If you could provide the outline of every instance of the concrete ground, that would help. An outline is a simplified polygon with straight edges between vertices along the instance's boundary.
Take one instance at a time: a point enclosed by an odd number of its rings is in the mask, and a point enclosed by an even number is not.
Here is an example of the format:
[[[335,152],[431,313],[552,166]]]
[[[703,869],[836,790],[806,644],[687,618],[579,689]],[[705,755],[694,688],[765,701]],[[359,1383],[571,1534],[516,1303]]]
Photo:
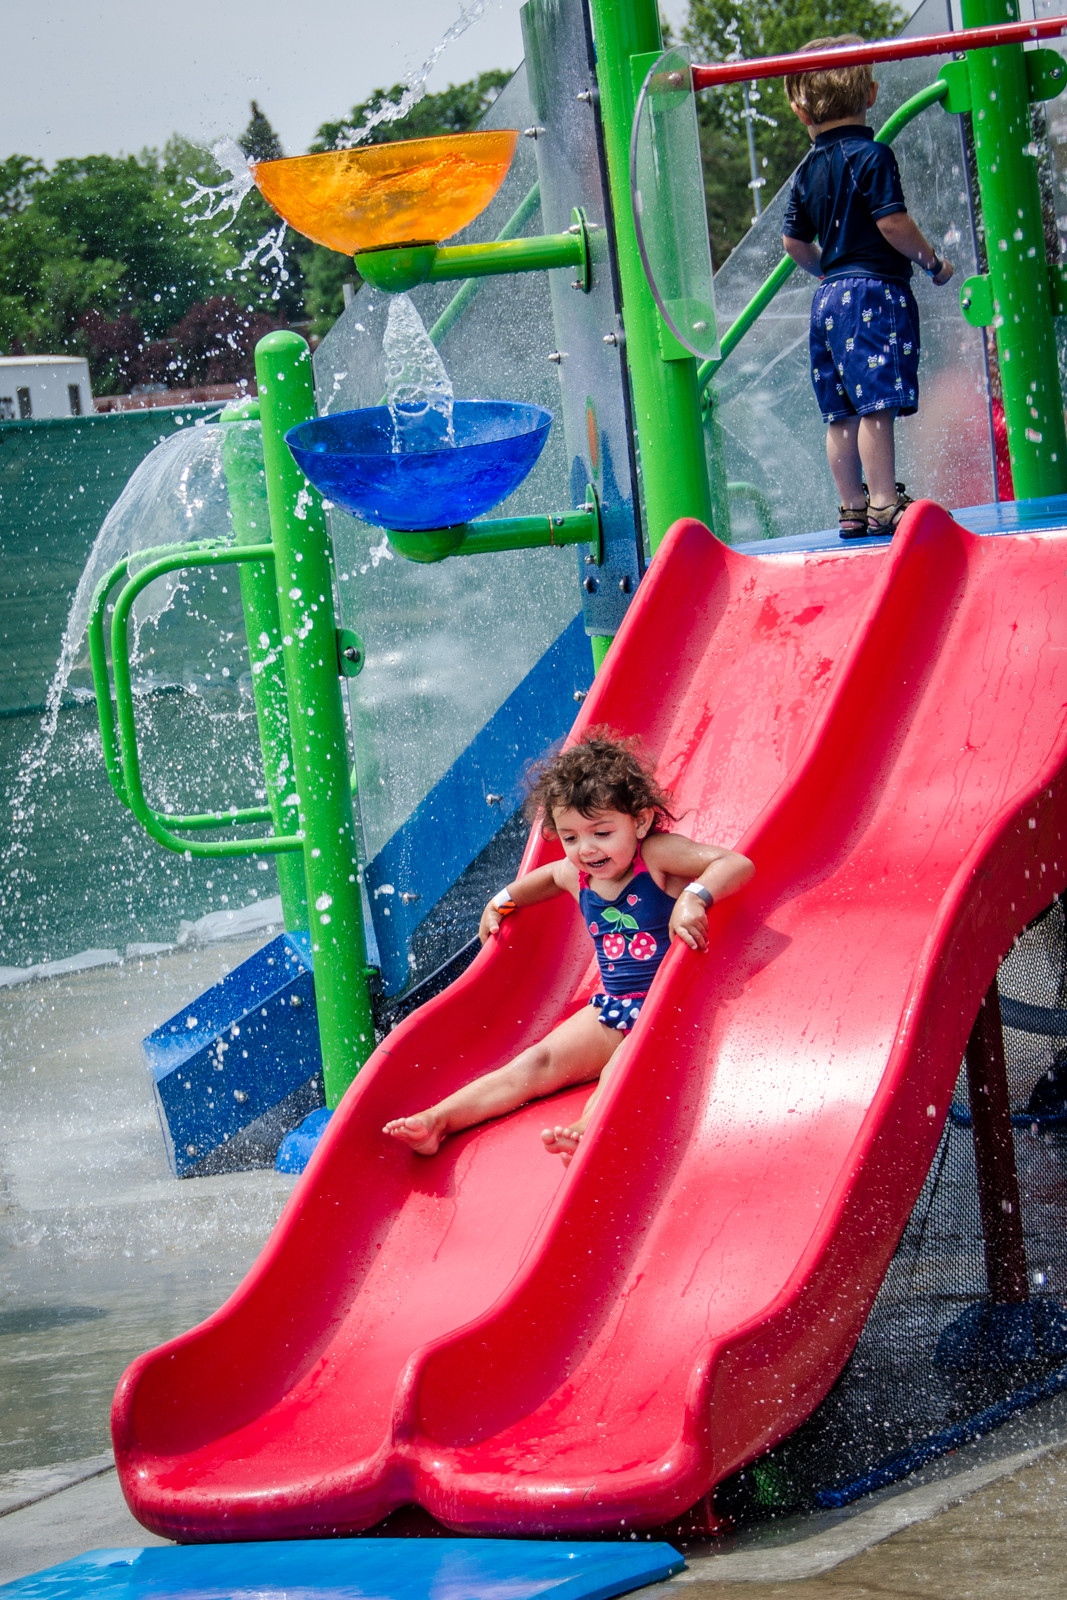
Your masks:
[[[111,1393],[124,1366],[139,1351],[197,1321],[219,1304],[253,1262],[293,1183],[263,1170],[178,1182],[168,1172],[139,1040],[247,955],[258,940],[215,946],[0,990],[0,1585],[95,1548],[158,1543],[126,1511],[108,1450],[107,1417]],[[842,1600],[997,1600],[1008,1595],[1067,1596],[1067,1394],[1018,1415],[992,1435],[844,1511],[769,1523],[687,1551],[688,1569],[672,1582],[643,1591],[652,1600],[771,1600],[772,1596]]]

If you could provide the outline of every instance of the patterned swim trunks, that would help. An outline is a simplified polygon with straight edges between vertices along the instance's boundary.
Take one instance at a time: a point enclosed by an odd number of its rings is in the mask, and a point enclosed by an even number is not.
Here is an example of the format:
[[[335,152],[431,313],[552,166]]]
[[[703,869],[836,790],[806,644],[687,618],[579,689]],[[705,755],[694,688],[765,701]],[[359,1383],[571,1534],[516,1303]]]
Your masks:
[[[858,277],[832,279],[817,288],[812,305],[809,344],[813,385],[824,422],[829,423],[890,409],[903,416],[915,413],[918,402],[919,324],[918,309],[909,285],[898,280]]]
[[[604,1025],[625,1033],[630,1032],[639,1015],[648,991],[620,996],[610,995],[602,992],[594,994],[588,1004],[598,1007],[600,1011],[599,1021]]]

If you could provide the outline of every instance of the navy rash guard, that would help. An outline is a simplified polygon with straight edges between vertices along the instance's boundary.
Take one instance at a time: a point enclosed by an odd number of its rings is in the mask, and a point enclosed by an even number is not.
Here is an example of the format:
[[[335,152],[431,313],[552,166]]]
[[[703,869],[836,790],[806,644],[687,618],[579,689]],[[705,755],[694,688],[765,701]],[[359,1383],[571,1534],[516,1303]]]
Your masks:
[[[782,228],[784,235],[812,244],[817,238],[822,247],[821,270],[823,279],[866,276],[907,282],[912,276],[912,263],[886,240],[877,227],[877,219],[907,210],[897,162],[890,146],[875,142],[872,128],[858,124],[849,124],[819,133],[795,174]]]

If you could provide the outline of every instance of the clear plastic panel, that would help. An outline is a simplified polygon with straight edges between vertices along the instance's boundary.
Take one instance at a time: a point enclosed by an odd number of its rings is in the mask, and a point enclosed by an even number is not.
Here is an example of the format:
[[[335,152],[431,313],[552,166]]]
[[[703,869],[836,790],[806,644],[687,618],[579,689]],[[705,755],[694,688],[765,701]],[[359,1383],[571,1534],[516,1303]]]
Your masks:
[[[574,550],[531,550],[417,565],[394,556],[383,533],[335,509],[330,513],[342,619],[365,640],[367,665],[350,692],[363,828],[368,859],[377,854],[580,610]],[[427,285],[411,294],[429,332],[459,293],[466,305],[446,332],[434,334],[458,398],[520,399],[543,405],[557,414],[545,450],[527,481],[493,513],[504,517],[571,506],[557,370],[546,358],[555,345],[547,275],[530,273],[472,283]],[[389,299],[365,283],[314,355],[318,405],[322,412],[380,403],[385,392],[381,345]],[[521,139],[507,180],[489,208],[460,237],[460,243],[497,238],[527,198],[538,177],[532,140]],[[490,110],[482,126],[524,128],[532,124],[524,69],[520,69]],[[531,235],[540,231],[540,209],[535,205],[516,232]]]
[[[658,308],[676,338],[695,355],[704,359],[718,355],[713,283],[695,96],[692,87],[691,52],[683,46],[666,50],[647,75],[636,110],[631,151],[631,189],[638,245],[647,280]]]
[[[918,117],[894,141],[909,210],[925,233],[957,266],[952,284],[938,289],[918,270],[912,284],[921,312],[920,411],[897,424],[897,472],[913,496],[929,496],[952,508],[995,500],[987,375],[983,334],[962,320],[957,287],[976,267],[960,120],[935,106]],[[814,396],[809,372],[808,329],[814,281],[798,269],[723,365],[715,383],[727,479],[737,487],[731,494],[732,542],[836,526],[837,498],[825,458],[825,430]],[[715,277],[720,330],[728,329],[782,256],[781,231],[789,185],[785,185]],[[936,78],[944,57],[879,66],[880,93],[870,121],[876,127],[909,98]],[[945,27],[944,0],[929,0],[905,31],[924,34]]]

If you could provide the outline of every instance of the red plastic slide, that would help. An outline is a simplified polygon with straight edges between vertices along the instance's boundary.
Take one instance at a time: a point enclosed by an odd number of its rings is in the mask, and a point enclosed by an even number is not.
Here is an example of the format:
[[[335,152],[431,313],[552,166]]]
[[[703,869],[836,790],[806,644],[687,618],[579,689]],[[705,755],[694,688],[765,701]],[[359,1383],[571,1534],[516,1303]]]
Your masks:
[[[693,521],[672,528],[579,719],[640,733],[675,795],[683,832],[745,849],[759,870],[744,894],[714,910],[708,953],[672,949],[594,1124],[569,1170],[542,1152],[537,1130],[578,1110],[581,1089],[450,1140],[435,1159],[414,1157],[379,1133],[385,1119],[417,1109],[512,1055],[586,1000],[593,982],[590,942],[569,899],[522,911],[457,983],[392,1033],[353,1085],[253,1272],[214,1318],[131,1365],[115,1397],[114,1436],[121,1480],[132,1510],[149,1529],[184,1540],[302,1536],[359,1530],[414,1502],[454,1531],[525,1535],[660,1526],[703,1501],[715,1484],[793,1430],[824,1397],[851,1351],[930,1164],[975,1013],[1011,939],[1066,883],[1067,532],[976,539],[929,501],[911,507],[892,546],[824,554],[736,555]],[[555,847],[533,839],[528,865]]]

